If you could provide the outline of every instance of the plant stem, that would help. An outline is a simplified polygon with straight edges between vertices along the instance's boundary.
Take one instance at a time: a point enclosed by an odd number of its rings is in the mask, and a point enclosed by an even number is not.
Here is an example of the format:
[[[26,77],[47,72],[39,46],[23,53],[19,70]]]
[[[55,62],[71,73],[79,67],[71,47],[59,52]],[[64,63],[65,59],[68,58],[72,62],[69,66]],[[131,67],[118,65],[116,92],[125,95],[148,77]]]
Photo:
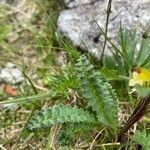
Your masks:
[[[2,104],[17,103],[21,103],[27,101],[25,102],[30,102],[34,100],[40,100],[42,98],[48,97],[54,94],[52,94],[52,91],[51,91],[48,92],[43,94],[41,94],[30,96],[25,97],[12,100],[5,100],[0,102],[0,106]]]
[[[108,29],[109,19],[111,12],[111,6],[112,0],[109,0],[107,7],[107,11],[105,12],[107,12],[107,16],[105,28],[105,36],[104,43],[102,51],[100,58],[100,64],[102,64],[103,60],[104,53],[107,41],[107,37]]]
[[[145,114],[148,107],[150,103],[150,96],[147,96],[149,97],[143,98],[142,99],[139,103],[135,110],[134,110],[132,114],[128,120],[126,124],[122,130],[118,137],[118,140],[117,141],[122,143],[122,142],[124,139],[124,137],[126,133],[139,119],[143,117],[144,113]]]

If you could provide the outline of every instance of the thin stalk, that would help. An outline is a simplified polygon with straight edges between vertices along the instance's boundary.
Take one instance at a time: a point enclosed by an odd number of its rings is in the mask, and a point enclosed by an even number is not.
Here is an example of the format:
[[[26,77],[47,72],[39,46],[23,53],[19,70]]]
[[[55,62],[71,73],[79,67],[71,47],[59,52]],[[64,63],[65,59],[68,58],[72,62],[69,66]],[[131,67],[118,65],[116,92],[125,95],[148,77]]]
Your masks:
[[[52,92],[53,91],[49,91],[49,92],[42,94],[41,94],[30,96],[25,97],[11,100],[4,100],[0,102],[0,105],[4,104],[15,103],[29,102],[36,101],[34,100],[38,101],[36,100],[41,100],[41,98],[49,97],[49,96],[53,95]]]
[[[22,72],[25,78],[27,79],[31,86],[35,94],[38,94],[38,92],[36,88],[31,80],[22,69]]]
[[[109,0],[107,7],[107,12],[106,10],[107,14],[106,22],[105,29],[105,36],[104,43],[101,55],[100,60],[100,62],[102,65],[104,53],[107,41],[107,37],[108,29],[109,19],[111,12],[111,6],[112,0]]]

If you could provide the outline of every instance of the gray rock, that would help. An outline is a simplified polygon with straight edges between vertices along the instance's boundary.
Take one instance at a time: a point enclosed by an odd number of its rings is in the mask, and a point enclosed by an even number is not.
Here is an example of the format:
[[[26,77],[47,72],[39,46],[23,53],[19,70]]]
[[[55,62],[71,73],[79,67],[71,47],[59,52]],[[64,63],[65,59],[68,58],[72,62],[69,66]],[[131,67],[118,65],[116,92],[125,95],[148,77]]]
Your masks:
[[[83,5],[87,4],[91,4],[99,0],[64,0],[65,3],[67,7],[71,8]]]
[[[4,81],[11,84],[16,84],[22,82],[24,79],[22,72],[19,68],[16,68],[18,67],[14,64],[9,62],[9,63],[6,64],[5,68],[1,69],[0,72],[0,81]]]
[[[78,46],[89,51],[89,52],[93,54],[98,58],[100,57],[103,41],[103,36],[100,31],[98,24],[104,31],[105,27],[106,17],[106,10],[108,1],[106,0],[100,0],[96,2],[91,4],[83,5],[78,5],[80,6],[74,8],[61,11],[58,20],[57,25],[58,23],[58,29],[63,35],[71,40],[75,46]],[[142,1],[136,0],[129,1],[125,0],[114,0],[116,1],[112,1],[112,12],[110,16],[109,26],[108,31],[108,36],[113,39],[115,39],[116,32],[118,31],[120,25],[120,21],[122,22],[122,26],[125,28],[130,29],[137,29],[138,33],[143,34],[146,29],[150,27],[150,1],[148,0],[140,0]],[[106,48],[106,54],[110,54],[110,49]],[[71,6],[71,1],[70,4]]]

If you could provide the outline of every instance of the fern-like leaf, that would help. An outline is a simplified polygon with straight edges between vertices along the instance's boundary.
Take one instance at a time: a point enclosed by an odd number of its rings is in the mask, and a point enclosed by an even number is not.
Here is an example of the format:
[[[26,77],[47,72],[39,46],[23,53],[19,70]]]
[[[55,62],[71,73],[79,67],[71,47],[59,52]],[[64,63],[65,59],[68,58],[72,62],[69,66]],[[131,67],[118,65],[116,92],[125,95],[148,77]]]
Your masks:
[[[96,123],[96,121],[93,116],[94,115],[89,114],[88,112],[83,110],[76,107],[72,107],[68,105],[64,105],[60,104],[62,105],[56,105],[52,107],[45,110],[44,110],[38,114],[32,117],[28,125],[28,127],[31,131],[32,130],[37,128],[48,127],[59,124],[68,123]]]
[[[118,124],[117,110],[118,108],[117,101],[117,97],[110,83],[105,79],[104,78],[99,71],[96,71],[93,66],[94,65],[91,65],[89,61],[86,57],[87,56],[82,55],[79,59],[77,65],[78,76],[80,80],[81,91],[83,94],[82,96],[87,99],[88,103],[88,105],[97,113],[98,121],[104,124],[102,125],[113,126]]]
[[[70,124],[65,124],[61,129],[59,132],[58,140],[61,146],[62,145],[70,145],[74,144],[74,142],[79,136],[81,140],[82,138],[84,141],[86,140],[90,141],[88,140],[92,140],[93,137],[92,136],[91,132],[94,127],[96,127],[95,124],[87,123],[89,124],[85,123],[76,123],[72,124],[72,123]]]
[[[77,78],[76,73],[73,67],[72,68],[64,69],[65,70],[60,70],[59,74],[52,75],[49,77],[48,78],[49,85],[50,85],[53,90],[59,94],[63,95],[63,97],[68,97],[68,93],[69,89],[74,89],[78,87],[78,82]]]

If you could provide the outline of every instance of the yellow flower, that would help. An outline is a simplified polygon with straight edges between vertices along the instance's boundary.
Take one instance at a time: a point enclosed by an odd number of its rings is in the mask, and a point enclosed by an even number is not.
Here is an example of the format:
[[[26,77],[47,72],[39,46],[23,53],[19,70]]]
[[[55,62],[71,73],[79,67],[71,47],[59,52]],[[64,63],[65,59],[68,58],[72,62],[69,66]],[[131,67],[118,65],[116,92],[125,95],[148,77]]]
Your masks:
[[[132,77],[133,77],[129,82],[129,86],[133,86],[138,85],[145,87],[149,87],[150,85],[150,70],[145,68],[139,67],[134,69],[133,70]]]
[[[137,91],[142,97],[146,97],[146,96],[150,95],[150,70],[145,68],[140,67],[133,69],[132,78],[129,82],[129,86],[135,87],[133,88],[131,93],[135,91]]]

